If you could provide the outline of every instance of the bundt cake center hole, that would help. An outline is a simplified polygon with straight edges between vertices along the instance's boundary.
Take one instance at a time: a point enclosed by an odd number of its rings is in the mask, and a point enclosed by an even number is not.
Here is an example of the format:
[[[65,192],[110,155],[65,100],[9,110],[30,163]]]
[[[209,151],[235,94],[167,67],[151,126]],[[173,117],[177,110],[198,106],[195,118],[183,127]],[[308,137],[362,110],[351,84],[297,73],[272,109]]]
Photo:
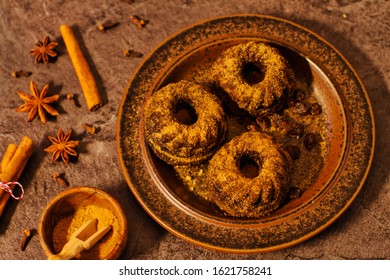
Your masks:
[[[191,125],[197,122],[197,114],[195,109],[187,102],[183,100],[180,100],[176,105],[174,109],[174,115],[177,121],[180,123],[188,125]]]
[[[264,80],[265,76],[265,74],[263,70],[255,63],[251,62],[248,62],[243,65],[242,74],[244,80],[249,84],[255,84],[259,83]]]
[[[251,179],[255,178],[259,175],[260,171],[260,166],[258,163],[252,156],[248,155],[244,155],[240,157],[239,164],[240,172],[246,177]]]

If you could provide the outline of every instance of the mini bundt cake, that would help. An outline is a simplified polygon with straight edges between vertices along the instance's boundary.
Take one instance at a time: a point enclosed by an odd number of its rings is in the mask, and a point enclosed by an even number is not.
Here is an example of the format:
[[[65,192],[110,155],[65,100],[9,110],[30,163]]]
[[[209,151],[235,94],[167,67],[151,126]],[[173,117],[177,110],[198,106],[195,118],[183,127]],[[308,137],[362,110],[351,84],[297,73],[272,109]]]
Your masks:
[[[280,53],[277,49],[267,44],[254,42],[251,42],[234,46],[227,49],[222,54],[216,61],[212,70],[212,78],[237,104],[240,108],[245,110],[253,116],[258,116],[263,110],[275,105],[287,95],[295,85],[295,80],[294,73],[288,62]]]
[[[150,96],[146,102],[143,113],[143,122],[145,137],[147,142],[156,155],[166,162],[173,165],[196,164],[209,159],[222,144],[225,138],[227,126],[224,112],[220,101],[209,90],[202,86],[193,82],[184,80],[178,82],[169,84],[160,89]]]
[[[292,163],[290,156],[282,146],[271,139],[268,135],[258,132],[245,132],[224,145],[219,150],[210,160],[206,173],[207,180],[203,189],[204,198],[215,203],[221,209],[233,217],[258,218],[269,214],[277,209],[285,199],[288,193]]]

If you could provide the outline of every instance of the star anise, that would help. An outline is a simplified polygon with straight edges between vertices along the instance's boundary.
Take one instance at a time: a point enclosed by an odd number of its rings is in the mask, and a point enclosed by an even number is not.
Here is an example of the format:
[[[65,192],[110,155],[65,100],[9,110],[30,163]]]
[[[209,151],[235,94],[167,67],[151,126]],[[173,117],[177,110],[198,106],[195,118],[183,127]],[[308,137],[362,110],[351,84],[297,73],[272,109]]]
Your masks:
[[[50,63],[49,62],[49,56],[52,57],[56,57],[58,53],[54,50],[58,45],[58,43],[54,41],[51,42],[49,36],[46,36],[43,41],[44,42],[38,41],[36,44],[30,52],[32,54],[35,56],[35,63],[39,63],[43,61],[46,64]]]
[[[71,137],[72,130],[69,130],[65,135],[62,130],[61,128],[58,133],[57,138],[51,136],[47,136],[52,143],[53,144],[44,150],[45,151],[49,153],[52,153],[52,162],[54,162],[60,158],[66,163],[64,164],[68,164],[69,160],[69,155],[73,156],[77,156],[77,153],[74,148],[78,146],[79,142],[80,141],[74,141],[70,140],[70,135]]]
[[[27,121],[30,122],[38,115],[43,123],[47,122],[45,111],[47,111],[50,115],[55,116],[59,115],[58,111],[48,104],[55,102],[59,99],[59,95],[55,95],[46,97],[49,87],[48,83],[44,87],[39,93],[39,91],[36,84],[31,80],[30,83],[30,90],[33,95],[29,95],[20,91],[16,91],[19,97],[26,103],[15,110],[18,112],[29,112],[29,115]]]

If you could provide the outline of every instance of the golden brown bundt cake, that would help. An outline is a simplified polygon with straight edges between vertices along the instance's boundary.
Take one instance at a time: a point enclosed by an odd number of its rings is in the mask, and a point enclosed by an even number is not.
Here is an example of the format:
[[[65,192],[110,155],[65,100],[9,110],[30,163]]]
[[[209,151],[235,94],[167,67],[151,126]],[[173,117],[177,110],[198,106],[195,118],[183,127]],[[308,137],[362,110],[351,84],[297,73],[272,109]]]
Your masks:
[[[294,86],[295,82],[294,73],[289,65],[287,60],[281,55],[277,49],[265,43],[251,42],[237,45],[225,50],[215,63],[212,70],[212,77],[217,83],[230,96],[232,100],[236,102],[240,108],[245,110],[253,116],[258,116],[261,111],[274,105],[286,95]]]
[[[254,218],[264,216],[269,214],[278,208],[284,200],[289,190],[290,175],[292,166],[292,161],[289,155],[282,146],[271,139],[268,135],[258,132],[246,132],[234,138],[219,149],[219,151],[210,159],[206,174],[207,182],[204,184],[208,191],[204,194],[204,198],[215,203],[220,208],[233,217],[241,217]]]
[[[173,165],[196,164],[205,160],[211,157],[224,140],[227,128],[225,115],[219,100],[210,92],[205,88],[200,85],[189,81],[183,80],[176,83],[169,84],[154,93],[146,102],[143,113],[143,123],[146,141],[157,156],[168,163]]]

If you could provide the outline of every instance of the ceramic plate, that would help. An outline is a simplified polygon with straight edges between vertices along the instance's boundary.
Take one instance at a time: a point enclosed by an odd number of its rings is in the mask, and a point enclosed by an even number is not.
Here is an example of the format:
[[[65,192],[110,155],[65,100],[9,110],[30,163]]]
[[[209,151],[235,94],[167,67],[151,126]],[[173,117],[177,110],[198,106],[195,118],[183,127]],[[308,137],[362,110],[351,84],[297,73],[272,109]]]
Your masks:
[[[313,32],[294,23],[274,17],[258,15],[231,15],[212,19],[188,27],[170,37],[147,56],[131,78],[125,91],[119,111],[117,129],[117,145],[119,157],[124,176],[132,192],[144,209],[159,223],[169,231],[183,239],[201,246],[222,251],[248,253],[269,251],[284,248],[301,242],[321,232],[339,217],[350,205],[362,187],[372,161],[375,140],[373,114],[368,96],[358,76],[343,56],[329,43]],[[225,49],[231,46],[249,41],[266,42],[279,49],[293,67],[299,84],[304,87],[322,108],[322,144],[326,149],[326,153],[321,154],[319,163],[302,162],[300,173],[315,169],[307,182],[300,197],[286,201],[280,208],[269,216],[257,219],[240,219],[227,216],[211,204],[197,197],[186,188],[177,177],[172,167],[159,160],[149,149],[144,140],[142,122],[142,110],[145,100],[154,92],[164,85],[182,79],[187,79],[201,82],[214,60]]]

